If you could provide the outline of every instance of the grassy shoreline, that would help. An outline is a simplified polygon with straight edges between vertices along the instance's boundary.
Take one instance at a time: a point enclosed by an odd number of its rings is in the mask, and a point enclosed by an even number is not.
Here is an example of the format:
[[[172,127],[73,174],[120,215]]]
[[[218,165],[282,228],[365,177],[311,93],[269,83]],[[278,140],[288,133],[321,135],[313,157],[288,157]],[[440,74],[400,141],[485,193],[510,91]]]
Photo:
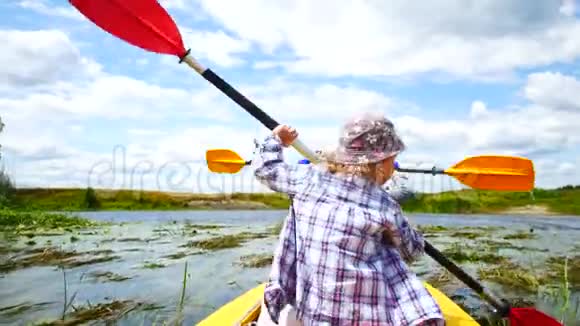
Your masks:
[[[76,188],[30,188],[17,190],[8,208],[21,211],[76,211],[99,210],[107,211],[116,210],[253,210],[284,209],[288,208],[289,202],[285,195],[276,193],[191,194],[150,191],[113,190],[103,189],[91,190]],[[506,214],[541,215],[580,215],[580,188],[565,189],[535,189],[533,193],[521,193],[466,190],[445,192],[434,194],[415,194],[415,197],[404,203],[403,208],[404,212],[419,213]]]

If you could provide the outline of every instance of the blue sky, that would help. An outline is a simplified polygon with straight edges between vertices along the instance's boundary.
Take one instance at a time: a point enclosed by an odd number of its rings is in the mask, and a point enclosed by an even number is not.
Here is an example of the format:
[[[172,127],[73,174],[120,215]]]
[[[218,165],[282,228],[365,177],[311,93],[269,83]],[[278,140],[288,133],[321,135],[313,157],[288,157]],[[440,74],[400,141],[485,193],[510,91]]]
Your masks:
[[[555,0],[543,2],[487,0],[467,4],[460,0],[440,0],[421,5],[406,2],[284,1],[167,0],[161,2],[177,23],[193,55],[241,91],[280,122],[293,124],[301,133],[302,139],[313,148],[334,145],[340,124],[348,115],[367,109],[380,109],[394,121],[409,149],[399,158],[402,165],[446,167],[469,155],[488,154],[524,155],[535,160],[538,187],[555,187],[571,183],[580,184],[580,70],[577,62],[580,57],[579,22],[576,2]],[[45,0],[10,0],[0,3],[0,41],[8,48],[0,57],[0,75],[7,76],[0,84],[0,116],[7,126],[0,138],[5,166],[20,186],[69,186],[136,187],[129,184],[103,184],[95,180],[94,166],[114,160],[113,152],[117,145],[126,150],[125,172],[143,163],[154,167],[143,175],[145,188],[181,191],[211,191],[211,182],[222,180],[233,190],[234,177],[210,175],[202,162],[207,148],[229,147],[250,158],[253,140],[268,133],[257,121],[174,57],[150,53],[134,47],[106,33],[81,16],[67,1]],[[254,184],[249,170],[238,176],[248,189],[263,189]],[[182,180],[170,181],[173,172],[190,174]],[[288,150],[289,160],[299,158],[293,150]],[[170,171],[166,167],[172,165],[181,167]]]

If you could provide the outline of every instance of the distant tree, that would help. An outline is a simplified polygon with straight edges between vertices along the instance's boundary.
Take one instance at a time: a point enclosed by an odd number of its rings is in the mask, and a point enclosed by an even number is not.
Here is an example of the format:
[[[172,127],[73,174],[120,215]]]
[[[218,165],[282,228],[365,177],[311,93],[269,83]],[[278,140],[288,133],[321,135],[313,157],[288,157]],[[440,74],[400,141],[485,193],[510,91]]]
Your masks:
[[[145,203],[145,196],[143,192],[144,191],[140,191],[139,193],[138,202],[141,204]]]
[[[93,188],[89,187],[88,187],[85,194],[85,207],[91,209],[96,209],[100,207],[100,203]]]
[[[580,185],[569,185],[571,184],[558,188],[558,190],[569,190],[580,189]]]
[[[11,201],[12,201],[14,193],[15,193],[15,188],[10,178],[7,173],[3,170],[0,170],[0,208],[8,206]]]
[[[0,132],[1,134],[3,130],[5,125],[2,121],[2,119],[0,116]],[[1,155],[1,143],[0,146],[0,160],[2,156]]]
[[[13,195],[15,191],[15,187],[10,178],[3,168],[1,151],[0,152],[0,207],[4,207],[8,205],[11,200]],[[5,125],[2,120],[0,116],[0,134],[3,130]],[[0,148],[1,150],[1,143]]]

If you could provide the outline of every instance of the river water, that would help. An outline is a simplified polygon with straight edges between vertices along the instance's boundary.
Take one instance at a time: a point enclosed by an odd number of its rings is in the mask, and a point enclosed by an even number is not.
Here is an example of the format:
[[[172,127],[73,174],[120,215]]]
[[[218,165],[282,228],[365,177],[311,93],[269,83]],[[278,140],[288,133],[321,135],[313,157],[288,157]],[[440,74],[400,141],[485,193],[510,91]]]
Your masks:
[[[180,246],[193,239],[245,232],[264,232],[284,218],[287,211],[114,211],[110,212],[83,212],[78,215],[114,224],[103,228],[74,235],[79,240],[71,241],[70,234],[62,236],[37,236],[32,247],[57,246],[63,250],[87,251],[92,250],[108,250],[119,259],[100,263],[84,265],[66,269],[67,298],[75,297],[68,311],[80,306],[113,300],[133,300],[154,305],[146,309],[138,309],[119,319],[119,325],[150,325],[154,321],[168,321],[175,316],[181,293],[185,261],[189,264],[182,324],[192,324],[199,321],[219,307],[249,289],[266,280],[270,267],[249,268],[239,265],[240,257],[249,254],[271,253],[277,241],[276,235],[249,240],[240,247],[190,255],[177,259],[168,255],[188,251]],[[506,249],[503,253],[526,267],[552,255],[569,255],[575,250],[580,251],[580,218],[570,217],[416,214],[410,214],[409,219],[415,225],[438,225],[454,227],[498,226],[506,229],[490,233],[487,237],[501,239],[502,234],[533,230],[539,237],[531,240],[513,240],[514,244],[550,250],[548,252],[538,251],[522,252]],[[64,292],[63,271],[55,266],[43,266],[20,269],[0,274],[0,324],[18,325],[60,318],[63,310]],[[412,266],[421,277],[427,277],[438,265],[427,256]],[[120,282],[106,282],[89,277],[95,272],[110,272],[130,278]],[[474,243],[479,240],[438,237],[429,240],[440,250],[457,241]],[[200,229],[196,235],[183,231],[185,223],[198,224],[219,224],[225,226],[220,229]],[[499,294],[506,294],[506,290],[493,283],[484,283]],[[467,299],[468,304],[482,304],[475,296]],[[477,265],[466,266],[469,273],[475,276]],[[148,263],[162,264],[157,268],[143,268]],[[455,288],[450,294],[465,293],[465,289]],[[572,299],[577,298],[580,294],[573,292]],[[553,309],[548,304],[540,309]]]

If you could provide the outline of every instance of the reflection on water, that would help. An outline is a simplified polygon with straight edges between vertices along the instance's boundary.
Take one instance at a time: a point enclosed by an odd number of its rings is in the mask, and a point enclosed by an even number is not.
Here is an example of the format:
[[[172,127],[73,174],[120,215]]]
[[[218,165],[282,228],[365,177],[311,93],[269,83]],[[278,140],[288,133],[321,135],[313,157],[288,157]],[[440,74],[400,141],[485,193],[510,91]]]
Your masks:
[[[119,325],[148,324],[155,320],[165,321],[175,317],[180,298],[185,261],[188,262],[188,278],[183,311],[185,324],[195,323],[238,295],[266,279],[270,268],[245,268],[239,264],[240,257],[250,254],[271,253],[277,241],[276,235],[244,239],[240,247],[201,253],[199,249],[188,247],[190,240],[201,240],[225,234],[238,234],[242,232],[265,233],[286,215],[286,211],[201,211],[89,212],[79,214],[89,218],[116,223],[110,226],[76,234],[78,241],[71,241],[71,235],[57,236],[36,236],[32,248],[55,246],[62,250],[83,252],[97,250],[115,255],[120,259],[94,264],[87,264],[66,270],[68,300],[74,296],[73,306],[120,300],[131,300],[154,305],[144,309],[137,309],[123,317]],[[580,248],[580,218],[473,215],[436,215],[418,214],[408,216],[413,224],[432,224],[454,227],[498,226],[506,229],[485,234],[487,239],[501,240],[503,235],[520,231],[537,233],[536,239],[511,240],[514,245],[550,250],[548,252],[501,249],[500,253],[527,267],[551,255],[570,254],[572,248]],[[0,273],[0,323],[14,324],[59,319],[63,310],[64,292],[63,271],[56,266],[36,266]],[[441,288],[447,293],[462,297],[469,307],[480,305],[481,301],[473,297],[457,282],[452,286],[448,284]],[[477,244],[482,239],[453,239],[447,236],[428,238],[437,248],[446,249],[453,243]],[[437,263],[427,257],[413,264],[413,269],[424,278],[428,278],[437,268]],[[476,276],[479,263],[465,265],[470,274]],[[484,283],[499,294],[505,295],[505,291],[496,284]],[[29,239],[19,239],[14,245],[24,246]],[[203,227],[208,224],[221,224],[221,228]],[[8,253],[3,259],[11,258]]]

